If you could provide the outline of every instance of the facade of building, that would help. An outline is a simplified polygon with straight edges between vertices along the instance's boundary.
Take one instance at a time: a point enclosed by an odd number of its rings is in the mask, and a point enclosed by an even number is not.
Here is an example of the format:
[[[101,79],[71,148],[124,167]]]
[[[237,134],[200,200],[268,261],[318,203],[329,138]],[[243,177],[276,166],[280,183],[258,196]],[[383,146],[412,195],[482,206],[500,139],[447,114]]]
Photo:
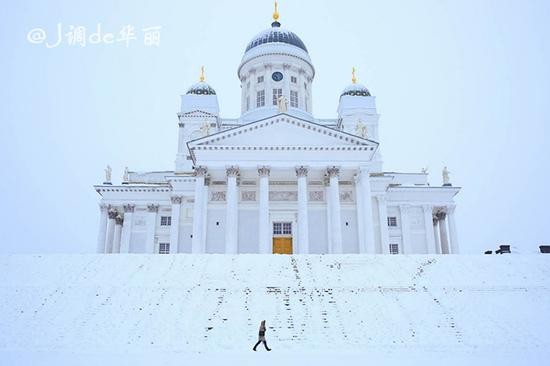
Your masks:
[[[182,98],[178,127],[178,148],[174,171],[137,173],[125,171],[121,185],[112,184],[110,167],[106,172],[106,182],[94,187],[101,196],[97,251],[101,253],[222,253],[333,254],[347,253],[390,254],[450,254],[459,252],[454,214],[454,196],[461,190],[450,184],[445,169],[443,186],[428,185],[427,173],[391,173],[383,171],[379,137],[379,121],[374,98],[365,86],[357,83],[354,72],[351,84],[342,91],[335,119],[318,119],[312,115],[312,95],[315,70],[305,45],[296,34],[281,27],[277,10],[271,27],[253,38],[247,47],[237,71],[242,90],[241,117],[234,119],[221,118],[216,92],[204,79],[204,70],[199,83],[191,87]]]

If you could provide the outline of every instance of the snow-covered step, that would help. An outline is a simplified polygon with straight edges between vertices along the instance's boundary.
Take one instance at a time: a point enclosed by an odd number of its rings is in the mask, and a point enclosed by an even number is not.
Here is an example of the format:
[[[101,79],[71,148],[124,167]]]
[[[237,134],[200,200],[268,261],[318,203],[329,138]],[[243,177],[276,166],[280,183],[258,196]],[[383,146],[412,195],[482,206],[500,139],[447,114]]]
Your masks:
[[[174,255],[112,255],[60,256],[1,256],[0,264],[0,350],[19,349],[45,350],[50,349],[108,350],[120,352],[145,350],[195,352],[248,349],[255,343],[260,320],[267,319],[269,346],[287,350],[298,350],[305,347],[320,350],[383,349],[395,347],[410,349],[463,349],[488,346],[493,347],[545,347],[549,345],[550,313],[550,255],[501,256],[350,256]]]

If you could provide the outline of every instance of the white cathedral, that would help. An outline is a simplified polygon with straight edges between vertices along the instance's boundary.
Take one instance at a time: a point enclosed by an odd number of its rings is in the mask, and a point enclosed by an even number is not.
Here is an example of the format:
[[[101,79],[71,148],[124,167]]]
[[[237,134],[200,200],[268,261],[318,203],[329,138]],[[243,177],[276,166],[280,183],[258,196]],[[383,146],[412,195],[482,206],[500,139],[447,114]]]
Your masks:
[[[461,190],[449,184],[447,169],[443,172],[444,184],[436,187],[428,184],[427,173],[404,173],[384,172],[379,146],[379,115],[376,110],[375,99],[366,87],[358,83],[353,72],[352,83],[342,91],[337,109],[338,117],[333,119],[315,118],[312,111],[314,67],[304,43],[296,34],[281,27],[276,3],[271,27],[255,36],[248,45],[237,71],[241,84],[241,117],[232,119],[221,117],[216,92],[204,79],[204,70],[198,83],[192,86],[181,99],[178,128],[178,147],[174,171],[136,173],[125,170],[122,185],[111,184],[111,169],[107,167],[105,183],[93,187],[101,196],[97,252],[102,253],[181,253],[338,254],[345,253],[376,254],[458,254],[454,196]]]

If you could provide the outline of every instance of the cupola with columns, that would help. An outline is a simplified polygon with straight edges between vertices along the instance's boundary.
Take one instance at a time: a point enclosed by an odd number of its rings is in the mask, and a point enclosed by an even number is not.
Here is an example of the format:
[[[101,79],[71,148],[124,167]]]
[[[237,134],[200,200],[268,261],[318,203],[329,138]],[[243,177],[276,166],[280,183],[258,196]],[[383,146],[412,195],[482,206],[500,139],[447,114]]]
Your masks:
[[[273,21],[270,28],[256,35],[248,44],[238,69],[238,76],[241,82],[242,95],[241,100],[241,120],[245,122],[252,121],[268,117],[277,113],[279,98],[285,98],[288,105],[288,113],[303,119],[313,120],[312,111],[312,84],[315,74],[315,70],[304,42],[294,33],[282,27],[279,18],[278,3],[275,1],[275,10],[273,14]]]

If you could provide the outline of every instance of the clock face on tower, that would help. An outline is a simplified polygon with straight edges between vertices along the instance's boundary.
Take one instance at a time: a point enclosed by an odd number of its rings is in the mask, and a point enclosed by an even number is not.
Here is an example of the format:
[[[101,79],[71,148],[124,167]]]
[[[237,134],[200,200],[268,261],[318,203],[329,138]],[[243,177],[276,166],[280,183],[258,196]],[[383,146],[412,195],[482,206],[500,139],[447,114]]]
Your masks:
[[[272,79],[277,82],[282,80],[283,78],[283,74],[280,72],[274,72],[272,75]]]

